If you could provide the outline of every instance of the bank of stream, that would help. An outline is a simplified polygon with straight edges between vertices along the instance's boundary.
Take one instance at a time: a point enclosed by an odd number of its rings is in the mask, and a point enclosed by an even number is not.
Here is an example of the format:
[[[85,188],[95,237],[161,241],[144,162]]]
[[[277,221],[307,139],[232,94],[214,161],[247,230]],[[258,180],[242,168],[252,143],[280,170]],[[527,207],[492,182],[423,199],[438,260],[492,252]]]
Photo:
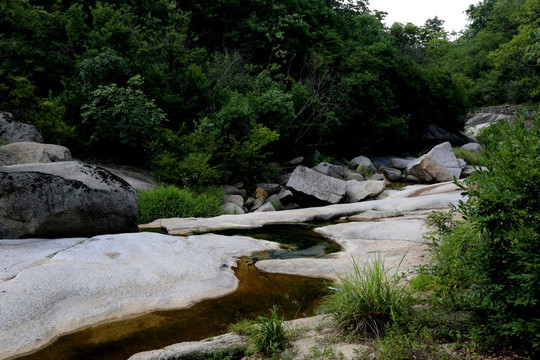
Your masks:
[[[314,232],[310,225],[295,225],[293,226],[273,226],[250,230],[239,230],[219,232],[223,234],[237,234],[279,242],[287,249],[255,254],[251,257],[239,260],[235,273],[239,280],[239,288],[235,292],[221,298],[205,300],[187,309],[154,312],[129,319],[107,323],[59,337],[55,342],[43,349],[29,355],[18,358],[28,360],[89,359],[124,359],[138,352],[160,348],[174,343],[199,340],[226,332],[229,325],[245,318],[253,319],[260,315],[268,315],[269,311],[274,305],[278,305],[282,316],[287,319],[294,319],[313,315],[322,298],[328,291],[328,281],[297,276],[260,273],[253,264],[258,260],[270,258],[323,257],[340,250],[339,245]]]

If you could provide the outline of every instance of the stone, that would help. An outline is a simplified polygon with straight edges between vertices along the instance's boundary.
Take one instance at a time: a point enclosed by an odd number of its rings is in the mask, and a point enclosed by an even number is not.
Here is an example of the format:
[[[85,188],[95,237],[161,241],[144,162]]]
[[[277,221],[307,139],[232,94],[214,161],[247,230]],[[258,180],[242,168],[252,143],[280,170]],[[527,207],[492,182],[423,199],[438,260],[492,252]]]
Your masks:
[[[266,203],[268,203],[272,204],[272,205],[276,211],[282,210],[283,208],[283,206],[278,196],[279,195],[273,194],[275,195],[271,195],[266,201]]]
[[[378,169],[390,167],[393,167],[391,163],[391,159],[395,158],[395,156],[375,156],[370,158],[370,159],[377,170]]]
[[[401,170],[405,170],[407,168],[408,164],[414,160],[414,158],[391,158],[390,161],[390,167],[393,168]]]
[[[346,191],[346,182],[323,174],[303,166],[298,166],[293,173],[287,184],[287,187],[316,199],[325,203],[334,204],[339,203],[345,195]]]
[[[128,183],[102,168],[73,161],[49,163],[0,166],[0,238],[47,237],[45,238],[72,236],[92,236],[98,234],[128,232],[137,231],[138,219],[138,210],[137,193]]]
[[[0,165],[12,165],[38,163],[45,163],[72,160],[71,153],[66,147],[50,144],[44,144],[33,142],[15,142],[0,147]]]
[[[345,176],[345,172],[342,166],[337,165],[333,165],[329,163],[325,162],[322,162],[312,168],[314,170],[328,176],[339,179],[343,180]]]
[[[459,168],[463,170],[467,164],[468,163],[464,160],[459,158],[457,160]]]
[[[359,156],[352,159],[349,163],[349,167],[358,171],[364,172],[367,173],[375,173],[378,171],[377,170],[370,159],[364,156]]]
[[[383,181],[384,179],[384,178],[383,174],[377,173],[375,173],[367,178],[367,180],[376,181]]]
[[[277,195],[277,196],[279,200],[282,204],[286,204],[292,201],[293,197],[294,197],[292,192],[290,190],[286,189],[281,189],[281,190]]]
[[[288,166],[289,165],[295,166],[300,164],[304,161],[304,157],[300,156],[301,157],[297,157],[287,162]]]
[[[268,197],[268,193],[263,189],[259,187],[259,188],[256,189],[255,194],[255,198],[259,198],[266,199]]]
[[[410,175],[407,175],[405,179],[406,179],[407,182],[417,183],[421,181],[417,176],[409,174]]]
[[[225,195],[242,195],[242,191],[235,187],[230,185],[221,185],[221,189],[224,191]]]
[[[279,244],[247,237],[209,234],[186,237],[179,237],[147,232],[129,234],[105,235],[89,238],[0,240],[0,278],[4,279],[0,284],[0,358],[14,358],[41,347],[63,334],[69,333],[97,324],[158,310],[168,310],[186,308],[205,299],[223,296],[236,290],[239,283],[232,270],[238,258],[257,252],[279,248]]]
[[[349,181],[347,180],[365,181],[365,179],[363,175],[359,173],[346,168],[344,168],[345,174],[344,180]]]
[[[400,170],[392,168],[383,168],[382,171],[386,179],[392,182],[396,182],[400,180],[401,180],[401,178],[402,174]]]
[[[267,183],[260,183],[256,185],[257,187],[263,189],[269,195],[275,194],[279,192],[281,190],[281,186],[279,184]]]
[[[477,171],[488,171],[488,168],[483,166],[476,167],[471,165],[467,165],[463,170],[460,177],[465,178],[469,176],[473,173]]]
[[[248,208],[250,211],[254,211],[261,207],[264,204],[265,200],[264,198],[249,198],[246,202],[245,204]]]
[[[264,212],[272,212],[276,211],[275,207],[269,202],[267,202],[265,203],[255,211],[255,213]]]
[[[244,214],[245,212],[242,207],[235,203],[230,202],[226,202],[223,206],[222,214],[228,214],[233,215]]]
[[[407,168],[408,173],[417,176],[421,181],[430,182],[437,182],[450,181],[455,177],[459,177],[461,173],[461,169],[455,156],[452,150],[452,147],[449,142],[445,142],[436,146],[429,152],[409,164]]]
[[[27,142],[32,142],[43,143],[43,139],[41,135],[35,127],[31,125],[12,121],[13,116],[9,113],[4,112],[0,112],[0,141],[4,143]]]
[[[299,204],[295,203],[289,203],[284,206],[284,210],[292,210],[299,209],[301,208]]]
[[[468,143],[461,146],[461,148],[465,150],[474,151],[478,151],[482,150],[482,145],[478,143]]]
[[[357,202],[363,200],[367,198],[372,198],[377,196],[383,192],[385,188],[385,185],[383,181],[373,181],[369,180],[362,182],[351,180],[346,182],[346,196],[348,202]]]
[[[463,135],[459,133],[452,133],[434,124],[429,124],[421,131],[417,140],[417,143],[422,144],[427,144],[434,145],[446,142],[450,143],[454,146],[460,146],[470,141],[470,139]]]
[[[240,195],[225,195],[224,198],[224,203],[232,203],[237,205],[240,207],[242,207],[244,205],[244,201],[242,196]]]

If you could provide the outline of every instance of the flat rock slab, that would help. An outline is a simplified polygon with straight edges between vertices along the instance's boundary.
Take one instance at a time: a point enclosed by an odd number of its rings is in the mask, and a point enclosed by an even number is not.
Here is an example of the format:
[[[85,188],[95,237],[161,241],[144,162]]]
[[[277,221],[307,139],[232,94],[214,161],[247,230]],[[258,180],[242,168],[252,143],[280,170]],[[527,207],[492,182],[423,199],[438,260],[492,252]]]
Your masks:
[[[445,189],[452,192],[410,198],[406,197],[377,200],[348,204],[340,204],[321,207],[299,209],[265,213],[252,213],[241,215],[224,215],[212,218],[180,218],[162,219],[139,227],[142,229],[161,228],[171,235],[187,235],[199,232],[207,232],[228,229],[245,229],[261,227],[265,225],[292,224],[333,220],[343,218],[352,218],[366,214],[371,214],[375,212],[382,215],[372,218],[402,215],[421,210],[445,209],[463,199],[459,191],[455,191],[456,186]],[[423,188],[419,187],[410,193],[413,194],[419,192]]]
[[[0,256],[2,260],[0,271],[0,359],[12,357],[44,346],[58,335],[84,328],[104,321],[137,315],[149,311],[184,308],[204,299],[222,296],[235,290],[239,284],[231,268],[235,264],[234,259],[258,251],[279,248],[275,243],[238,236],[227,237],[210,234],[182,238],[153,233],[138,233],[134,234],[107,235],[88,238],[45,240],[34,239],[20,240],[0,240]]]

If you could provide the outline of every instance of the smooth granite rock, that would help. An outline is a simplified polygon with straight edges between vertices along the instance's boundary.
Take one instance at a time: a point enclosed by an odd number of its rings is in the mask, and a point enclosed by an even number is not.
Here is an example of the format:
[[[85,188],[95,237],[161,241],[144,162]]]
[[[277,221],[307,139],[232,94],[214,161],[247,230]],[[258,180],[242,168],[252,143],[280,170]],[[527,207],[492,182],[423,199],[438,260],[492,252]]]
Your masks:
[[[0,166],[5,165],[30,164],[33,163],[45,163],[72,160],[71,153],[66,147],[50,144],[44,144],[33,142],[17,142],[6,145],[0,147]]]

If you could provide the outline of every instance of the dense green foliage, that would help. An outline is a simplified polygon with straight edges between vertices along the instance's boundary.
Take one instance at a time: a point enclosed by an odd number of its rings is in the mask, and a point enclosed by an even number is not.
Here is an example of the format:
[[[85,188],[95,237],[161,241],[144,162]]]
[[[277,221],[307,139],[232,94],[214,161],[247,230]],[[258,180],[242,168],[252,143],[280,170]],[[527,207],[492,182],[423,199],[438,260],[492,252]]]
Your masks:
[[[143,190],[138,192],[139,211],[139,222],[144,224],[151,222],[157,219],[180,217],[210,217],[220,215],[224,195],[222,190],[218,188],[210,188],[197,192],[187,189],[180,189],[173,186],[161,186],[155,189]]]
[[[441,229],[433,244],[433,262],[428,271],[433,277],[438,296],[452,298],[457,301],[447,302],[472,311],[475,325],[471,334],[485,346],[505,346],[524,347],[538,350],[540,346],[540,314],[538,304],[540,297],[540,116],[527,125],[521,115],[513,125],[507,122],[500,123],[495,131],[485,137],[485,161],[489,171],[477,172],[465,180],[464,190],[469,199],[459,205],[457,209],[463,216],[465,220],[458,223],[451,222],[448,217],[438,215],[434,219]]]

